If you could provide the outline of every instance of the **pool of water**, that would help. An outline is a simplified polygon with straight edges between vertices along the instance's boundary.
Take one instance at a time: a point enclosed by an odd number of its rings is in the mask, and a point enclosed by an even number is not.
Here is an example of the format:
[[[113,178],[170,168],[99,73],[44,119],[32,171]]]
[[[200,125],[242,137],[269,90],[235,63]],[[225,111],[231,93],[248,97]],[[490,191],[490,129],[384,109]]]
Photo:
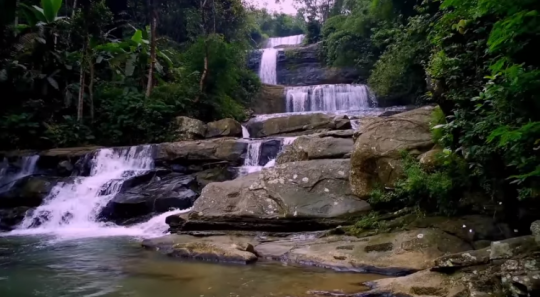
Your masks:
[[[260,263],[253,265],[226,265],[184,261],[168,258],[157,253],[143,250],[140,246],[140,239],[123,237],[86,238],[60,241],[51,237],[39,236],[12,236],[0,238],[0,297],[93,297],[97,296],[118,297],[122,296],[143,297],[254,297],[285,296],[298,297],[307,296],[309,290],[336,290],[348,293],[360,292],[367,289],[361,283],[382,277],[374,275],[341,273],[324,270],[300,268],[268,263]]]

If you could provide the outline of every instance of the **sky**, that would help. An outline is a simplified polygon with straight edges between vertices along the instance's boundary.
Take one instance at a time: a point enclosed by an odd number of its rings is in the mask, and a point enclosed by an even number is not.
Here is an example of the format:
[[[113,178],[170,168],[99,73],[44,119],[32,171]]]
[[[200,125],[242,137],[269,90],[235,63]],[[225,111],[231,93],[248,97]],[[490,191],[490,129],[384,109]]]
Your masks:
[[[283,12],[289,14],[296,14],[296,10],[293,5],[293,0],[280,0],[280,2],[278,5],[275,0],[251,0],[257,6],[261,8],[262,8],[266,7],[269,11],[276,12]]]

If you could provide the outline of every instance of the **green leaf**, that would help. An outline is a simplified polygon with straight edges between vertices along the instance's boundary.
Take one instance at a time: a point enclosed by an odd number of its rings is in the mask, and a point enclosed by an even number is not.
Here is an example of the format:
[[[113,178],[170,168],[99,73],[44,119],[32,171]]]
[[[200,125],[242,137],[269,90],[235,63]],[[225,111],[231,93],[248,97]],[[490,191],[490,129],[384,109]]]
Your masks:
[[[44,11],[41,7],[34,5],[32,6],[32,10],[37,19],[41,22],[47,23],[47,19],[45,15]]]
[[[53,3],[52,4],[54,10],[55,16],[57,16],[60,9],[62,5],[63,0],[49,0]]]
[[[131,40],[138,44],[142,44],[141,43],[143,39],[142,35],[142,31],[140,30],[136,30],[136,31],[132,37],[131,36]]]
[[[45,16],[47,24],[48,23],[53,23],[56,17],[56,14],[54,9],[53,0],[41,0],[41,4],[43,11],[44,16]]]

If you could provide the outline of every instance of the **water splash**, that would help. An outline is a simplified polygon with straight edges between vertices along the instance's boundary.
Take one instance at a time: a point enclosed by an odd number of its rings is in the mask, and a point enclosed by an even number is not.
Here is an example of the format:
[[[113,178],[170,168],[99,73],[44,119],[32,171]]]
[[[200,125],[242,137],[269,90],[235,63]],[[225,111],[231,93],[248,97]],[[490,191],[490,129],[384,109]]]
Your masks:
[[[30,233],[68,233],[79,232],[91,235],[96,232],[105,234],[109,232],[101,228],[111,227],[111,224],[104,223],[97,220],[100,212],[115,195],[119,192],[124,181],[131,177],[145,173],[154,167],[151,146],[140,146],[124,149],[102,149],[97,152],[92,159],[90,176],[74,178],[73,182],[66,182],[60,183],[53,188],[43,204],[25,218],[17,230],[31,229]]]
[[[332,85],[327,85],[304,86],[298,87],[287,87],[285,91],[287,110],[289,112],[324,111],[338,111],[359,110],[376,106],[376,100],[367,86],[363,85],[356,85],[346,84]]]

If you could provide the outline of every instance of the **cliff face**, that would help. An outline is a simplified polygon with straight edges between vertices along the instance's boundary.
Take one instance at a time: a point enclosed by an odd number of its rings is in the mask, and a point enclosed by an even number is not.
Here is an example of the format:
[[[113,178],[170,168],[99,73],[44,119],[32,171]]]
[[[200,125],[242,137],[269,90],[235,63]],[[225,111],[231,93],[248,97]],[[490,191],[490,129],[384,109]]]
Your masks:
[[[263,84],[260,91],[257,95],[253,100],[251,104],[251,108],[255,114],[266,114],[279,113],[286,112],[286,107],[284,86],[278,85],[273,85]]]
[[[344,67],[340,68],[330,67],[325,67],[319,54],[320,43],[301,47],[293,47],[285,48],[279,52],[277,64],[277,80],[278,84],[290,86],[300,86],[326,84],[338,84],[358,82],[365,82],[369,73],[363,73],[352,67]]]

